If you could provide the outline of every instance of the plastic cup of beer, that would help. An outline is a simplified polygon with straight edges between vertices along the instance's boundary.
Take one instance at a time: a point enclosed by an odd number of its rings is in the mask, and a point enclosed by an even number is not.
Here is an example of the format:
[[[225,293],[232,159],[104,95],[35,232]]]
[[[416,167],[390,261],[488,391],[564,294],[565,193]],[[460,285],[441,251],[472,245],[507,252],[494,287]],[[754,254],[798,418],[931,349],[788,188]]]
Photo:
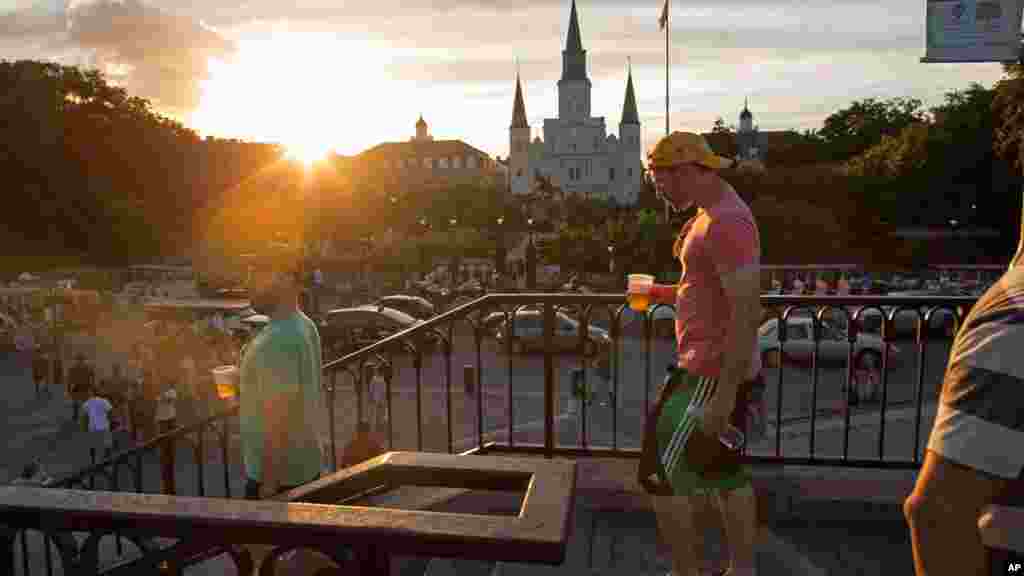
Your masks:
[[[627,298],[630,308],[635,311],[642,312],[646,310],[650,304],[650,294],[654,281],[654,276],[646,274],[630,274],[628,277],[627,292]]]
[[[225,365],[212,369],[212,373],[216,388],[218,397],[222,399],[229,399],[237,396],[238,386],[238,382],[240,377],[238,367],[234,365]]]

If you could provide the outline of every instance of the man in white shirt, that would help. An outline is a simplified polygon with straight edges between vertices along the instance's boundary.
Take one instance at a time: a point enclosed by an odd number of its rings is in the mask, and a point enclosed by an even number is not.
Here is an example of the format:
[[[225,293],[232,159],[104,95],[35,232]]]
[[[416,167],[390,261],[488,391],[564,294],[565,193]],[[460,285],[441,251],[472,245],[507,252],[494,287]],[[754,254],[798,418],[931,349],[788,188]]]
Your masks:
[[[90,392],[90,397],[82,404],[83,416],[86,421],[86,429],[90,439],[90,451],[94,451],[98,447],[102,447],[105,458],[109,457],[113,448],[113,438],[110,425],[110,413],[113,409],[111,404],[98,390],[94,389]]]

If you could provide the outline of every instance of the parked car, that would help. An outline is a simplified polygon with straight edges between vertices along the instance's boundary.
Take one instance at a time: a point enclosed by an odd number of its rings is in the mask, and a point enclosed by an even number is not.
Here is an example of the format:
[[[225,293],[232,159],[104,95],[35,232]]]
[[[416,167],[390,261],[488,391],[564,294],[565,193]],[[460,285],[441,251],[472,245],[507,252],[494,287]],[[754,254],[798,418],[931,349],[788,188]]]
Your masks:
[[[786,341],[784,347],[779,342],[778,318],[771,318],[761,324],[758,333],[762,364],[766,368],[778,367],[780,347],[783,361],[789,364],[810,366],[815,349],[813,336],[813,318],[806,316],[789,317],[786,326]],[[844,365],[847,361],[850,343],[845,328],[825,321],[822,325],[822,337],[818,344],[818,365]],[[880,336],[864,332],[858,332],[853,355],[855,367],[871,370],[880,368],[885,345]],[[895,346],[890,346],[890,361],[900,350]]]
[[[423,297],[411,295],[392,295],[381,298],[374,303],[375,306],[386,307],[398,310],[418,319],[428,319],[436,315],[436,311],[434,305],[429,301]]]
[[[955,315],[950,309],[938,308],[933,314],[926,328],[931,337],[953,338],[956,324]],[[916,328],[919,314],[922,322],[930,307],[922,305],[916,315],[913,310],[903,310],[895,316],[894,321],[895,334],[897,338],[913,338],[916,334]],[[861,313],[859,326],[860,330],[880,335],[883,318],[878,309],[866,309]],[[907,291],[896,293],[890,293],[889,296],[927,296],[944,295],[931,291]],[[890,306],[882,306],[882,310],[888,315],[894,308]],[[851,316],[855,308],[850,310]]]
[[[537,309],[523,309],[516,312],[511,337],[513,353],[521,354],[531,350],[543,350],[544,342],[544,323],[542,311]],[[574,352],[580,348],[580,323],[559,310],[555,314],[556,324],[553,335],[555,350],[559,352]],[[596,356],[611,345],[611,339],[607,331],[597,326],[588,325],[586,339],[584,346],[584,355],[588,357]],[[488,315],[483,321],[485,327],[492,327],[495,338],[498,342],[504,344],[506,336],[509,332],[503,312],[495,312]]]
[[[333,354],[347,354],[397,333],[423,323],[423,320],[417,319],[397,309],[373,305],[331,310],[326,314],[325,323],[321,328],[322,345]],[[436,340],[427,335],[423,335],[415,340],[414,344],[424,346],[423,351],[427,353],[436,349]],[[399,352],[405,349],[398,345],[393,351]]]

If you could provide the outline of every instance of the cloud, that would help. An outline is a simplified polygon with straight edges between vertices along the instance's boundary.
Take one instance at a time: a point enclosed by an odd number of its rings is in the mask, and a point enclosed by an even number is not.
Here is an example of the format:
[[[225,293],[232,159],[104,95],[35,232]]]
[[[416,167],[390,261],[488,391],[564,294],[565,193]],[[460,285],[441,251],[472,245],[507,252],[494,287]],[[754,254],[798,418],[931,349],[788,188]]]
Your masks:
[[[172,15],[146,5],[137,0],[120,1],[102,0],[94,3],[77,5],[70,13],[69,41],[93,53],[101,67],[112,65],[116,68],[128,68],[131,72],[124,77],[130,91],[149,98],[162,107],[180,110],[190,109],[198,103],[199,84],[208,74],[207,63],[209,58],[225,58],[234,51],[233,43],[188,17]]]
[[[0,15],[0,47],[5,47],[2,56],[56,59],[68,64],[97,68],[135,95],[150,99],[163,111],[178,114],[193,108],[200,98],[199,83],[208,76],[207,61],[211,58],[226,58],[235,51],[234,43],[189,17],[172,14],[135,0],[115,0],[79,1],[49,0],[30,7]],[[33,52],[27,55],[20,45],[34,46]]]

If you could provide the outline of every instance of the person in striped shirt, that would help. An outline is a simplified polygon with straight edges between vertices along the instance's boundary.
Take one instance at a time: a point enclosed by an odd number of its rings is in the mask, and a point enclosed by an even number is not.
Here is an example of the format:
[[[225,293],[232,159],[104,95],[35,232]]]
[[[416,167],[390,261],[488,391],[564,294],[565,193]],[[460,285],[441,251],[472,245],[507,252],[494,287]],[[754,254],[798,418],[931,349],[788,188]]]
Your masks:
[[[1018,265],[1024,250],[1020,250],[1009,270],[977,301],[954,339],[941,390],[938,407],[923,463],[913,490],[904,503],[904,514],[909,526],[917,575],[1006,574],[1009,554],[986,551],[980,539],[978,521],[983,509],[992,504],[1024,506],[1021,477],[1024,470],[1024,297],[1024,266]]]

